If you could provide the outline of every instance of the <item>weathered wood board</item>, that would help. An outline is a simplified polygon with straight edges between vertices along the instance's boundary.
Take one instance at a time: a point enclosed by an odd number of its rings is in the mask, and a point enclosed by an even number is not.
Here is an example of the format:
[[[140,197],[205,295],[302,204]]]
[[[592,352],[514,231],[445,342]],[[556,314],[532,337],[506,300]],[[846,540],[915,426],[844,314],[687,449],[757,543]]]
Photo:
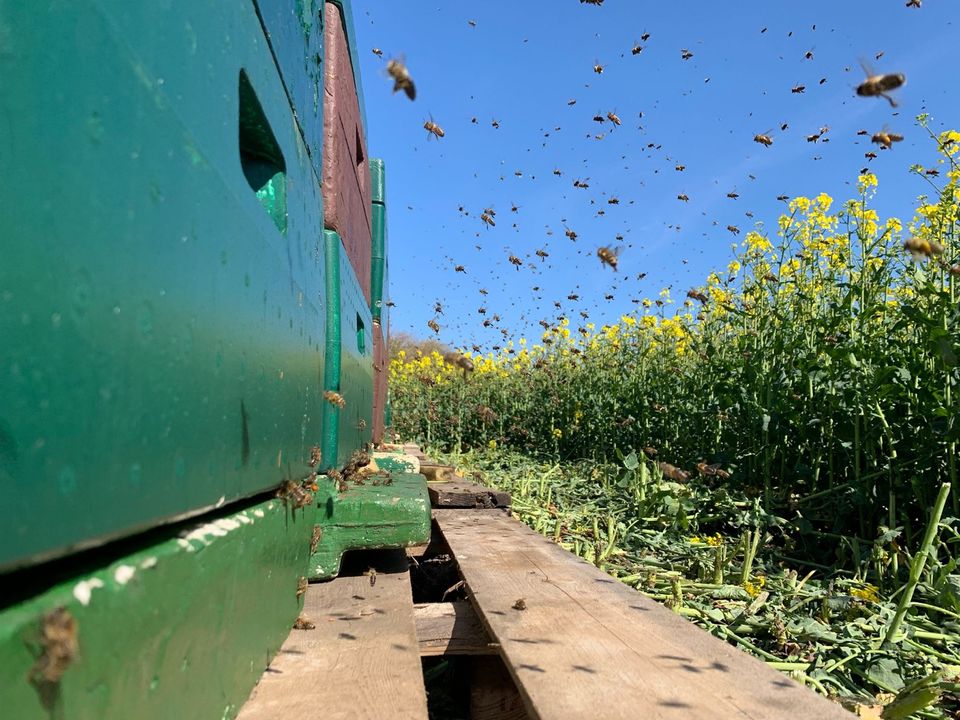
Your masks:
[[[325,718],[427,720],[426,698],[413,615],[413,605],[406,554],[401,550],[374,553],[376,574],[371,586],[371,575],[341,576],[331,582],[311,584],[306,592],[303,614],[316,626],[311,630],[293,630],[238,716],[238,720],[299,720],[321,716]]]
[[[464,480],[460,479],[452,481],[427,484],[432,508],[502,508],[509,507],[511,503],[511,497],[509,493],[484,486]]]
[[[466,581],[468,594],[492,638],[501,645],[501,653],[531,715],[538,718],[643,718],[723,720],[727,718],[786,719],[850,719],[848,712],[733,647],[717,639],[667,609],[569,553],[499,510],[434,510],[434,515]]]
[[[459,601],[454,602],[419,603],[414,606],[415,623],[421,656],[452,655],[497,655],[500,646],[490,641],[485,630],[470,602]]]

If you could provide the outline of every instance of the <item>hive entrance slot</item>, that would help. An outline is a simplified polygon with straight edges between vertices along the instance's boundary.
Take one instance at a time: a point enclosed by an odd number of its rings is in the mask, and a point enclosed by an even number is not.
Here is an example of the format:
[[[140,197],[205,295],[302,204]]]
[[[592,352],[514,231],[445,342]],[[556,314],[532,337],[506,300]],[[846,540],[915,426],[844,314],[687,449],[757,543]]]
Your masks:
[[[245,178],[259,201],[281,233],[285,233],[287,224],[286,181],[286,167],[282,152],[246,72],[242,69],[239,74],[239,88],[238,137],[240,161]]]

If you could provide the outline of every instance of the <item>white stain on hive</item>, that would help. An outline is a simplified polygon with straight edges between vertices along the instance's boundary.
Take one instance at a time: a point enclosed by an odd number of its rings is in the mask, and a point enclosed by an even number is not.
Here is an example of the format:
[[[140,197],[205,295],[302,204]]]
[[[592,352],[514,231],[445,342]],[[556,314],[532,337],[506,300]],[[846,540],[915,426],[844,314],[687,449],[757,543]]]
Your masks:
[[[155,556],[151,556],[144,559],[140,564],[140,569],[150,569],[156,566],[158,562],[157,558]]]
[[[124,585],[134,577],[136,570],[133,566],[125,565],[119,565],[114,572],[114,580],[120,585]]]
[[[84,606],[88,605],[92,595],[92,590],[105,587],[103,581],[97,578],[91,578],[80,582],[74,587],[73,592],[74,597]]]
[[[265,517],[265,512],[261,509],[256,509],[252,512],[256,517],[261,518]]]

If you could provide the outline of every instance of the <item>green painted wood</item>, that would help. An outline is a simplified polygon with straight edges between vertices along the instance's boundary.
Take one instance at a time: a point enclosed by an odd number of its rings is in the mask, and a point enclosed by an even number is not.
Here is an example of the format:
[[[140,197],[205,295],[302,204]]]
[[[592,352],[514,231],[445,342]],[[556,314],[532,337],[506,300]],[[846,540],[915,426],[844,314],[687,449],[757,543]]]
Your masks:
[[[400,548],[429,542],[431,527],[431,509],[425,476],[415,473],[401,472],[392,474],[388,485],[379,477],[368,477],[361,486],[350,481],[344,493],[333,492],[324,500],[320,498],[317,522],[320,529],[320,538],[310,561],[310,578],[315,579],[327,579],[338,574],[343,553],[349,550],[364,549]],[[332,488],[332,484],[324,484],[325,488]]]
[[[327,303],[325,312],[326,336],[325,360],[323,378],[324,392],[341,394],[341,304],[333,299],[340,297],[341,289],[342,244],[337,233],[333,231],[323,230],[324,246],[326,296],[332,300]],[[321,468],[326,469],[342,466],[338,451],[340,418],[340,408],[332,397],[324,401],[322,411],[323,420]]]
[[[0,611],[0,696],[3,700],[2,717],[20,720],[63,718],[74,720],[168,720],[172,718],[229,718],[235,716],[271,658],[287,636],[302,604],[297,592],[300,578],[306,574],[313,527],[319,513],[314,505],[295,510],[274,499],[203,524],[55,586],[25,602]],[[30,677],[43,650],[40,640],[44,616],[58,608],[66,610],[75,622],[76,652],[63,669],[59,682],[31,682]]]
[[[372,455],[375,462],[380,469],[392,473],[419,473],[420,467],[420,463],[418,459],[411,455],[407,455],[400,451],[385,451],[383,452],[374,452]]]
[[[317,178],[322,176],[323,116],[323,0],[255,0],[256,7],[273,55],[280,71],[289,100],[305,142]]]
[[[320,190],[252,2],[179,4],[173,13],[167,3],[131,3],[126,0],[0,0],[4,29],[0,66],[5,174],[16,179],[17,193],[1,193],[0,333],[4,347],[0,391],[0,571],[120,536],[260,491],[301,470],[320,437],[325,293]],[[241,68],[246,74],[283,158],[287,221],[282,233],[245,171],[239,145]],[[250,127],[251,142],[262,136]]]

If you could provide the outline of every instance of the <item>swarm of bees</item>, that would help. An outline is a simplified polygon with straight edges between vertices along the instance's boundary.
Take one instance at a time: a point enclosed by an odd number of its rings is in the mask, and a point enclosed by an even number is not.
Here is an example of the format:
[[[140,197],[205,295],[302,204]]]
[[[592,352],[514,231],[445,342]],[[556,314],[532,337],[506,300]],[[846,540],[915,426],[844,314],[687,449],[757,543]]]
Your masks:
[[[323,398],[332,405],[342,409],[346,406],[346,399],[339,393],[334,391],[328,390],[323,393]]]
[[[410,100],[415,100],[416,94],[415,86],[411,76],[407,68],[403,62],[397,59],[390,59],[387,64],[387,72],[394,81],[393,93],[402,89]]]
[[[619,249],[614,249],[604,246],[597,249],[597,255],[600,260],[602,265],[609,266],[613,271],[617,271]]]

